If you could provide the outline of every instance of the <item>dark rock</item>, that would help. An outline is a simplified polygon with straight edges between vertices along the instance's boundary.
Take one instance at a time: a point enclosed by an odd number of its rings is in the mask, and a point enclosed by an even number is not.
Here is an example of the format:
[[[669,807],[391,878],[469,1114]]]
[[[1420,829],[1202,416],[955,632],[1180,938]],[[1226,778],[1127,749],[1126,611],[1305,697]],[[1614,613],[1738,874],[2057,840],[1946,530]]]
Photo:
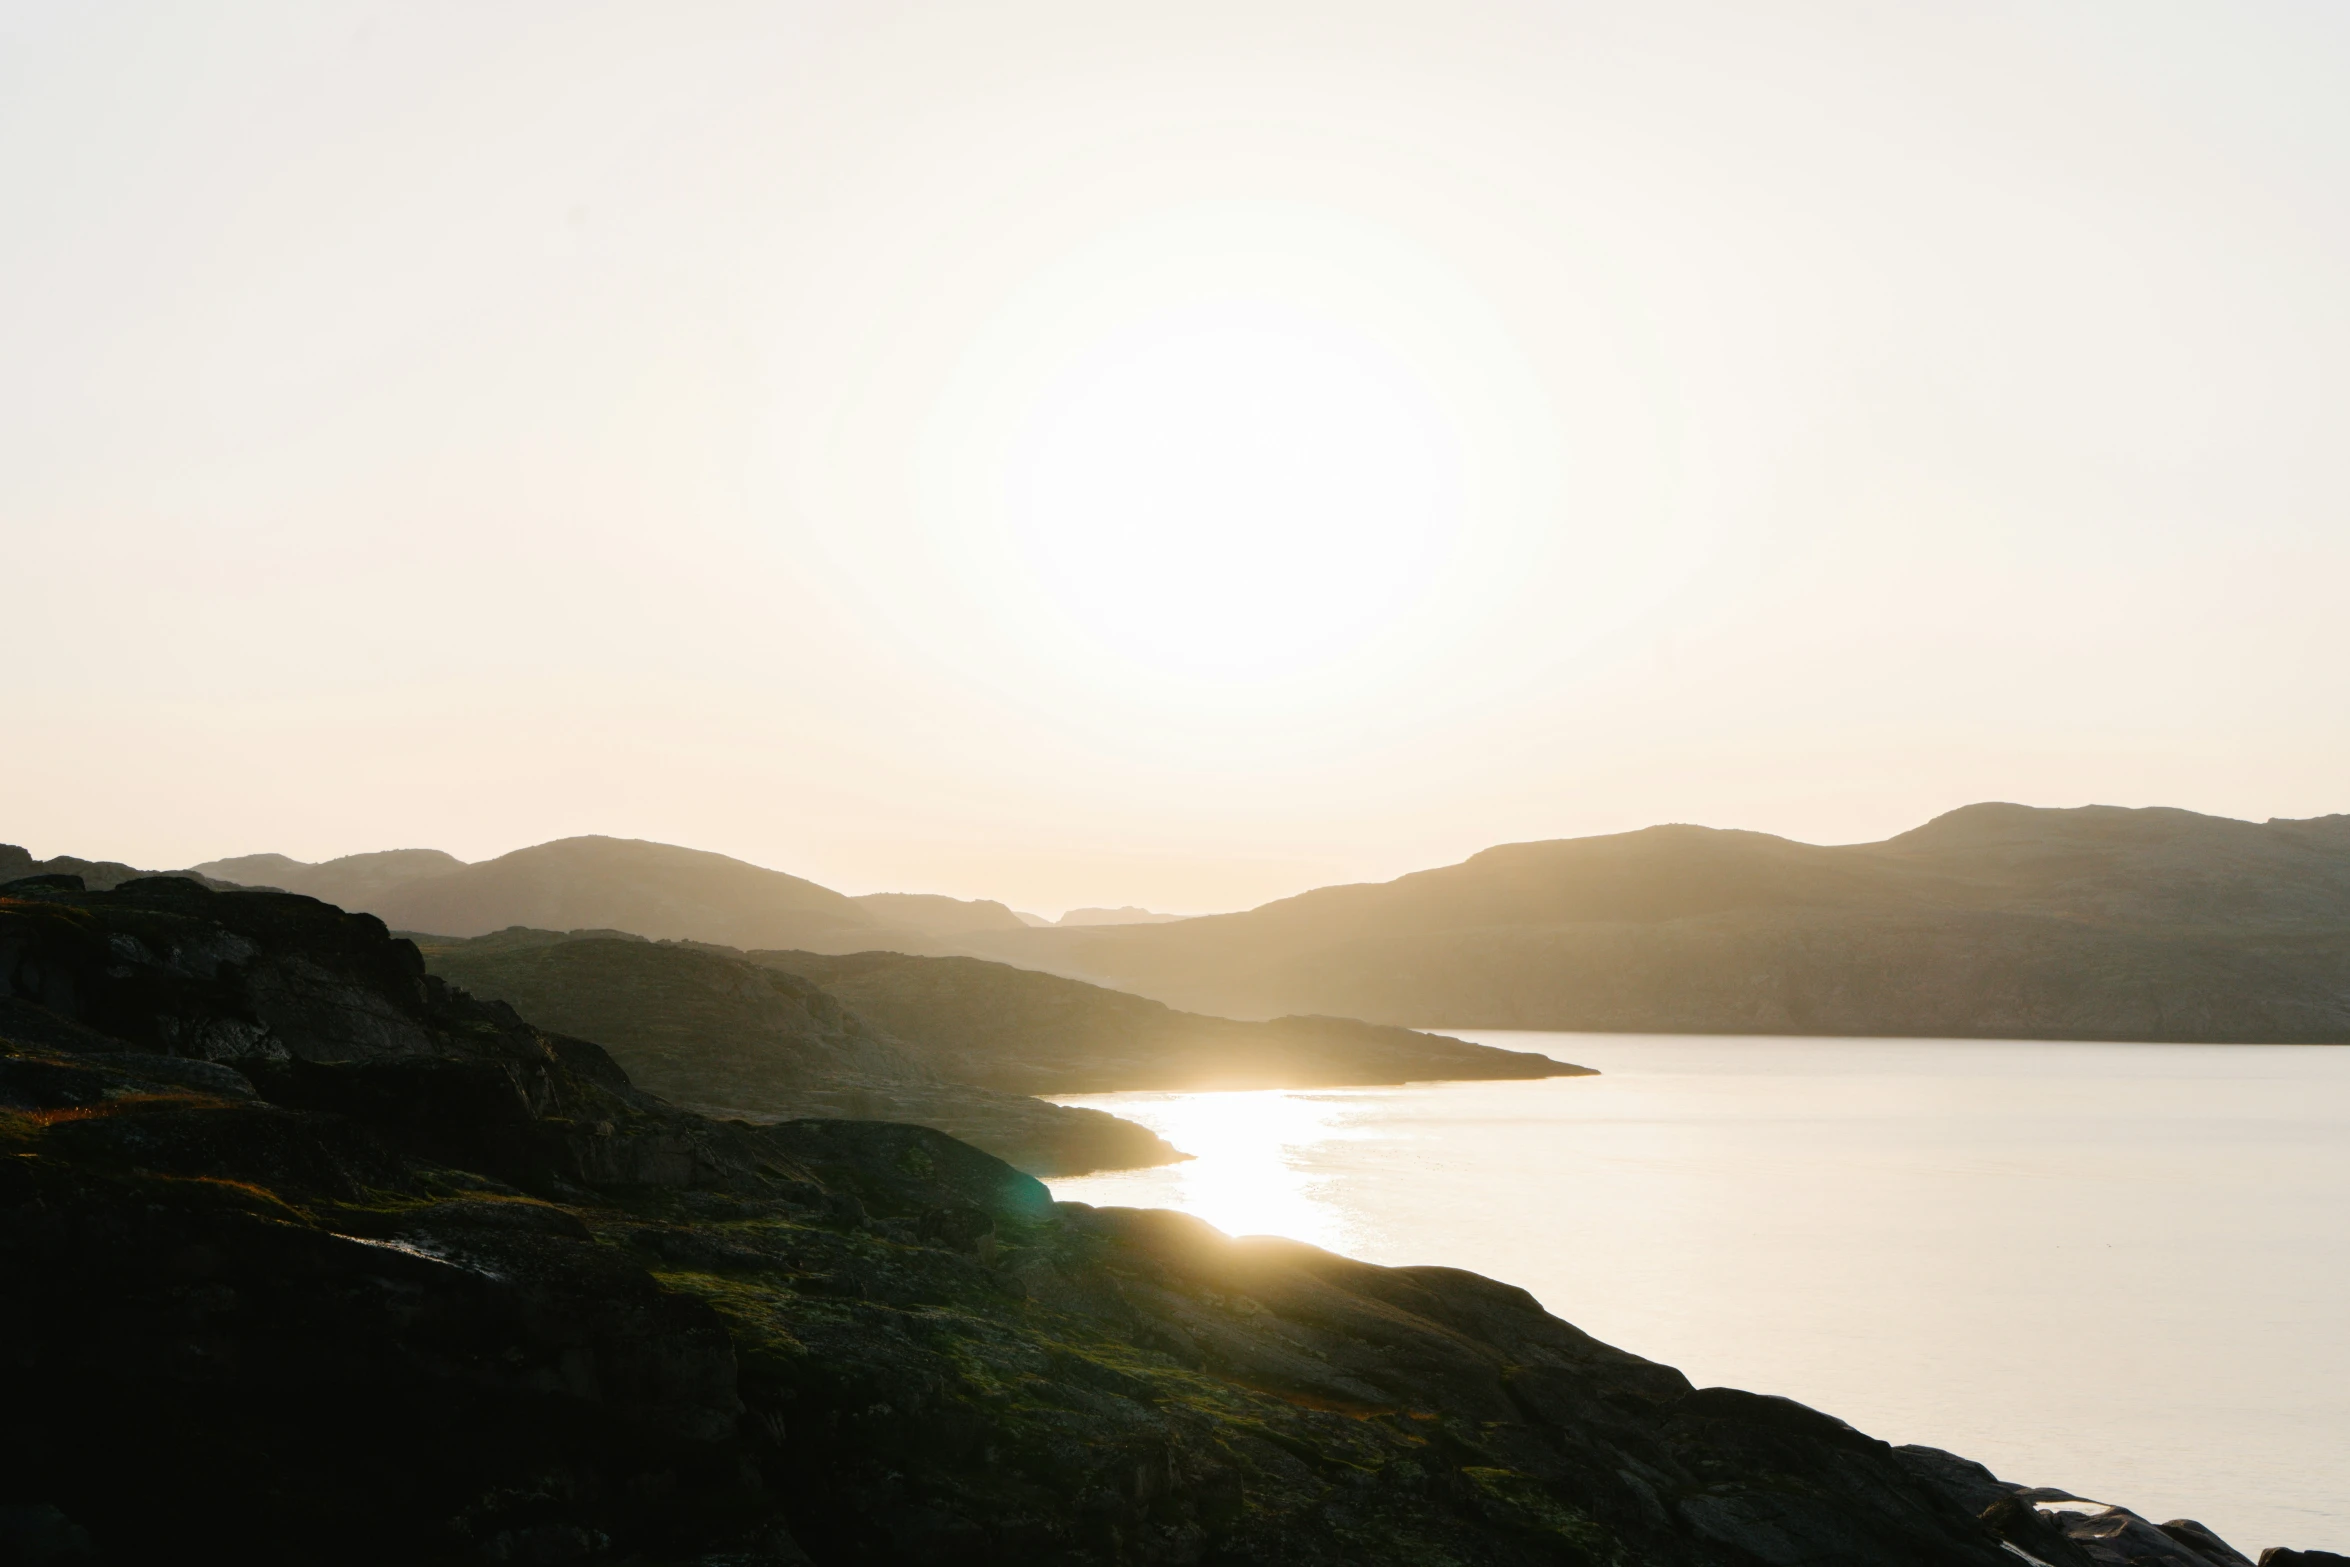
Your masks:
[[[775,1259],[762,1252],[737,1245],[691,1230],[646,1228],[635,1231],[630,1237],[634,1244],[676,1267],[716,1271],[754,1270],[770,1265]]]
[[[955,1205],[925,1210],[916,1220],[917,1233],[923,1242],[951,1251],[975,1253],[992,1256],[996,1231],[995,1219],[986,1210],[973,1206]]]
[[[45,892],[80,892],[85,890],[83,880],[79,875],[43,873],[17,878],[0,885],[0,895],[21,895]]]
[[[66,1564],[98,1561],[98,1556],[88,1533],[54,1506],[45,1505],[0,1505],[0,1567],[62,1567]]]
[[[454,1044],[427,1019],[432,1004],[420,958],[408,944],[387,941],[380,922],[281,893],[212,893],[183,878],[148,878],[111,893],[81,893],[62,888],[11,901],[0,912],[0,993],[112,1038],[131,1051],[214,1060],[280,1059],[295,1053],[317,1061],[354,1061],[427,1055]]]
[[[2058,1509],[2053,1520],[2065,1535],[2097,1567],[2208,1567],[2221,1567],[2218,1560],[2206,1556],[2200,1546],[2186,1541],[2123,1508],[2107,1507],[2087,1514]]]
[[[1872,1446],[1880,1446],[1844,1422],[1783,1396],[1756,1394],[1733,1388],[1716,1387],[1695,1390],[1679,1401],[1672,1411],[1677,1418],[1731,1421],[1774,1430],[1798,1433],[1818,1440]]]
[[[2252,1561],[2229,1545],[2206,1526],[2195,1520],[2174,1519],[2156,1526],[2166,1535],[2193,1550],[2216,1567],[2254,1567]]]
[[[2010,1493],[1988,1504],[1978,1516],[2000,1539],[2052,1567],[2089,1567],[2092,1558],[2036,1506]]]
[[[2296,1550],[2278,1547],[2265,1548],[2258,1560],[2258,1567],[2350,1567],[2350,1556],[2321,1550]]]
[[[1052,1197],[1043,1183],[949,1136],[926,1127],[862,1121],[802,1119],[758,1129],[760,1142],[858,1198],[867,1210],[889,1216],[915,1216],[940,1208],[967,1207],[1004,1220],[1037,1220],[1053,1213]]]
[[[592,1240],[592,1233],[576,1215],[565,1209],[538,1201],[469,1198],[438,1201],[413,1209],[401,1216],[402,1228],[429,1233],[437,1231],[467,1232],[471,1231],[520,1232],[554,1236],[583,1241]]]
[[[251,1080],[242,1073],[221,1063],[124,1051],[108,1059],[107,1066],[133,1077],[196,1088],[212,1094],[237,1098],[251,1098],[257,1095]]]
[[[485,1561],[508,1563],[553,1564],[577,1562],[602,1553],[610,1542],[600,1531],[565,1525],[543,1525],[533,1528],[499,1531],[480,1544],[476,1553]]]
[[[0,1055],[0,1105],[31,1109],[54,1109],[101,1103],[107,1096],[107,1089],[119,1080],[104,1072],[75,1063]]]

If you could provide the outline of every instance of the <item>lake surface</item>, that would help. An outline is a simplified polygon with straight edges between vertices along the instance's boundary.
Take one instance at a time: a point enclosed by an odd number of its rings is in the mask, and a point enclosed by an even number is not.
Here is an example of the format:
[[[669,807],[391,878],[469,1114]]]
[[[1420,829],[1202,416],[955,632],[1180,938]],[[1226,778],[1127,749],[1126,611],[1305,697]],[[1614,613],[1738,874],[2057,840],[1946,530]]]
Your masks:
[[[1452,1030],[1464,1038],[1599,1067],[1602,1077],[1361,1089],[1066,1097],[1144,1122],[1198,1159],[1178,1166],[1052,1182],[1060,1199],[1187,1210],[1233,1234],[1285,1234],[1376,1263],[1458,1265],[1527,1287],[1555,1314],[1614,1344],[1679,1367],[1696,1381],[1794,1396],[1893,1442],[1924,1441],[1987,1463],[2003,1477],[2125,1505],[2151,1518],[2198,1517],[2252,1557],[2271,1544],[2350,1551],[2350,1048],[1584,1035]]]

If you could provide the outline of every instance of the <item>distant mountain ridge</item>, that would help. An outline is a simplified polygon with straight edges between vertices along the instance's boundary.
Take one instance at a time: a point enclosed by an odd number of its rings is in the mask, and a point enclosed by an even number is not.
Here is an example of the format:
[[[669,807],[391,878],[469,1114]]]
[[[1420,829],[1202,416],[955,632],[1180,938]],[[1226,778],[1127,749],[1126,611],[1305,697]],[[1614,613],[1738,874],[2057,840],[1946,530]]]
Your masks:
[[[1155,912],[1138,906],[1128,905],[1115,908],[1094,907],[1076,908],[1066,911],[1054,924],[1062,928],[1091,926],[1174,923],[1190,916]]]
[[[1025,928],[1026,922],[1006,905],[990,900],[963,900],[936,894],[878,893],[855,896],[852,900],[886,924],[950,937],[970,930]]]
[[[1459,864],[1382,883],[1324,888],[1249,911],[1161,926],[1029,931],[988,943],[991,955],[1232,1018],[1322,1012],[1419,1027],[2232,1041],[2350,1041],[2350,816],[2255,824],[2173,809],[1965,807],[1882,843],[1821,848],[1759,833],[1676,825],[1600,837],[1498,846]]]
[[[206,862],[194,868],[205,875],[236,885],[270,887],[314,897],[347,909],[365,910],[372,901],[403,885],[464,869],[467,863],[440,850],[405,849],[350,855],[319,864],[307,864],[280,854],[262,853]]]
[[[1616,835],[1495,846],[1461,863],[1375,884],[1327,887],[1242,912],[1151,924],[1039,925],[995,903],[892,894],[853,898],[727,857],[629,840],[575,838],[337,899],[402,927],[461,937],[521,925],[560,929],[599,927],[751,950],[969,955],[1133,992],[1187,1011],[1241,1019],[1327,1014],[1407,1027],[2238,1041],[2350,1041],[2350,815],[2253,823],[2164,808],[2054,810],[1994,802],[1964,807],[1881,843],[1823,847],[1752,832],[1672,824]],[[348,876],[391,872],[398,852],[309,869]],[[197,867],[229,881],[263,856]]]
[[[899,940],[926,948],[932,941],[923,925],[894,922],[860,901],[804,879],[718,854],[641,840],[584,836],[551,841],[471,865],[435,850],[407,850],[352,856],[311,867],[274,854],[208,862],[205,873],[235,880],[235,873],[376,915],[393,928],[466,938],[518,926],[546,929],[611,928],[655,939],[697,940],[729,945],[788,945],[851,951]]]
[[[435,849],[380,850],[311,864],[274,852],[204,861],[193,870],[226,886],[268,887],[313,896],[349,909],[377,913],[395,926],[458,936],[485,934],[512,926],[562,928],[586,923],[628,929],[651,938],[831,948],[831,931],[916,938],[924,947],[974,931],[1018,930],[1031,927],[1173,922],[1185,918],[1136,907],[1072,909],[1055,922],[1016,912],[999,901],[959,899],[940,894],[883,892],[850,896],[730,857],[641,840],[586,836],[551,841],[474,865]],[[791,932],[813,933],[813,942],[799,941]]]
[[[609,928],[656,939],[849,951],[885,946],[917,951],[953,950],[953,938],[967,931],[1022,930],[1024,921],[1001,903],[928,894],[882,893],[850,897],[810,881],[715,853],[641,840],[583,836],[546,842],[472,865],[439,850],[410,849],[351,855],[313,865],[271,852],[207,861],[195,870],[226,885],[275,887],[382,917],[391,927],[466,938],[512,928]]]

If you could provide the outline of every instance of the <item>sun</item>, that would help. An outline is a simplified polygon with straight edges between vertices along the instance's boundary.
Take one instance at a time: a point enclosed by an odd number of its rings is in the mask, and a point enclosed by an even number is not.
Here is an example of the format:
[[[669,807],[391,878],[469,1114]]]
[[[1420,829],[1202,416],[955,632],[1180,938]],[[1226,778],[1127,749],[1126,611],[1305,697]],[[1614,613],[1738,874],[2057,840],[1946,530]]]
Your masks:
[[[1111,712],[1133,719],[1120,733],[1267,736],[1278,715],[1364,713],[1370,703],[1449,700],[1451,670],[1539,595],[1546,626],[1571,613],[1574,635],[1606,618],[1584,602],[1618,579],[1602,484],[1618,446],[1607,407],[1564,421],[1493,301],[1436,249],[1351,215],[1247,203],[1165,211],[1043,254],[970,302],[951,350],[912,312],[892,342],[940,346],[936,371],[901,383],[921,393],[904,440],[870,440],[903,478],[911,530],[898,531],[886,509],[853,541],[862,580],[906,642],[950,659],[972,680],[1096,733]],[[1582,598],[1563,608],[1545,571],[1576,540]],[[879,433],[887,396],[842,396]],[[1566,462],[1568,428],[1588,461]]]
[[[1367,336],[1275,304],[1228,303],[1160,313],[1094,344],[1039,400],[1003,467],[1004,512],[1024,563],[1050,609],[1104,650],[1165,672],[1212,678],[1256,677],[1345,658],[1403,612],[1439,569],[1457,530],[1462,490],[1458,444],[1437,401],[1406,365]]]

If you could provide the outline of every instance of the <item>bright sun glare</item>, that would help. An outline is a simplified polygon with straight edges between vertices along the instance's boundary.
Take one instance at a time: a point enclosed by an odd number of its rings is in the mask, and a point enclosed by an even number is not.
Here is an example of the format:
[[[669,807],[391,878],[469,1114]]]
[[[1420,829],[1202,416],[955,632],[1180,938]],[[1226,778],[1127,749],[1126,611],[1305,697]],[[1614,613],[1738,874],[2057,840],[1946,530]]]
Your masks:
[[[1160,670],[1210,677],[1259,676],[1342,657],[1379,632],[1437,569],[1457,527],[1461,490],[1456,449],[1440,410],[1407,367],[1357,333],[1276,307],[1229,307],[1170,313],[1119,334],[1082,360],[1048,395],[1010,465],[1008,510],[1034,574],[1060,611],[1106,645]]]
[[[1113,1205],[1140,1204],[1181,1208],[1233,1235],[1276,1234],[1332,1249],[1360,1247],[1345,1215],[1323,1197],[1324,1179],[1313,1172],[1316,1153],[1327,1145],[1361,1135],[1353,1127],[1362,1107],[1383,1091],[1268,1091],[1258,1090],[1055,1097],[1055,1102],[1100,1108],[1145,1125],[1194,1158],[1179,1164],[1053,1181],[1056,1198]]]
[[[1556,514],[1558,421],[1474,286],[1440,260],[1384,230],[1316,211],[1249,205],[1177,210],[1104,232],[1004,279],[923,396],[922,440],[911,469],[920,530],[902,546],[881,531],[858,543],[876,602],[895,605],[900,626],[1006,679],[1068,679],[1135,707],[1272,700],[1304,686],[1371,688],[1381,671],[1420,666],[1518,589]],[[918,596],[905,584],[926,569],[937,585]]]

